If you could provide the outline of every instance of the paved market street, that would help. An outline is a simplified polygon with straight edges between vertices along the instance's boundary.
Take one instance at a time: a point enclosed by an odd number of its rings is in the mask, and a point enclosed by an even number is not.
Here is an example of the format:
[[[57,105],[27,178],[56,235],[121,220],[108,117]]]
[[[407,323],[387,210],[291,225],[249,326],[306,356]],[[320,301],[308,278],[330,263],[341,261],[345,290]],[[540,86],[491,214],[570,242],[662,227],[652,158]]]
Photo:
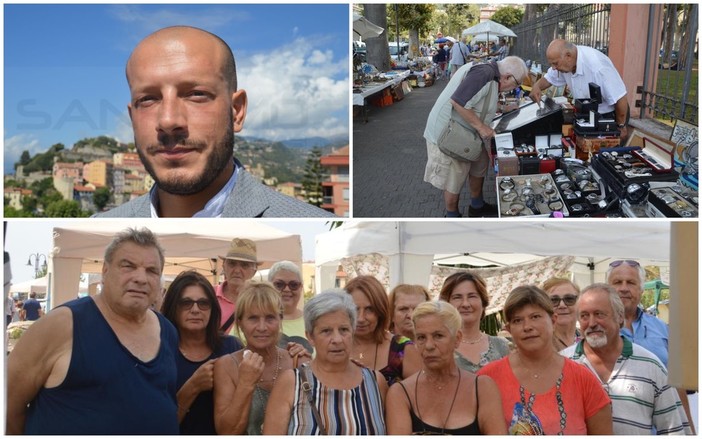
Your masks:
[[[428,115],[433,105],[448,81],[440,80],[430,87],[413,89],[403,100],[384,108],[369,106],[368,122],[364,123],[361,116],[355,117],[353,123],[353,217],[442,217],[445,213],[442,192],[422,180],[427,157],[425,141],[423,135]],[[486,200],[495,203],[494,172],[489,169],[484,191]],[[461,193],[459,207],[466,217],[469,200],[466,186]]]

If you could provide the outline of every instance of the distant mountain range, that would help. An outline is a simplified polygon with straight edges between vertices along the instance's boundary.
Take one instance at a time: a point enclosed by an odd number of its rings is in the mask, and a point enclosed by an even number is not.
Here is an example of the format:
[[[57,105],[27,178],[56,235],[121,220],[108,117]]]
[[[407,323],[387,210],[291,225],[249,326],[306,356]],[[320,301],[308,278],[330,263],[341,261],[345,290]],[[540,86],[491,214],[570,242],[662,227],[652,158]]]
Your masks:
[[[332,138],[316,137],[282,140],[278,142],[290,148],[294,148],[311,149],[315,147],[323,148],[331,146],[343,146],[349,144],[348,134]],[[242,137],[249,141],[271,142],[269,141],[270,140],[250,137]]]

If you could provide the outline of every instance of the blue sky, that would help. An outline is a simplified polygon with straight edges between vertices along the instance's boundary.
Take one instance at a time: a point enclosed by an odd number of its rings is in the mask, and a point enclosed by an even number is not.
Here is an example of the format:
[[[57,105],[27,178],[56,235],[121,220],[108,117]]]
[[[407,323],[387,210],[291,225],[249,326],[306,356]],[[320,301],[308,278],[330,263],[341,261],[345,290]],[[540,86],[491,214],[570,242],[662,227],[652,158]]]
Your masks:
[[[108,135],[129,143],[133,138],[126,107],[129,100],[129,92],[124,75],[125,62],[136,44],[148,34],[163,27],[179,24],[201,27],[222,37],[231,47],[236,58],[239,87],[246,90],[249,98],[249,112],[241,135],[277,140],[318,136],[329,137],[348,135],[349,87],[348,83],[349,31],[349,5],[80,5],[4,5],[4,168],[7,173],[24,149],[33,154],[60,142],[68,148],[81,138]]]

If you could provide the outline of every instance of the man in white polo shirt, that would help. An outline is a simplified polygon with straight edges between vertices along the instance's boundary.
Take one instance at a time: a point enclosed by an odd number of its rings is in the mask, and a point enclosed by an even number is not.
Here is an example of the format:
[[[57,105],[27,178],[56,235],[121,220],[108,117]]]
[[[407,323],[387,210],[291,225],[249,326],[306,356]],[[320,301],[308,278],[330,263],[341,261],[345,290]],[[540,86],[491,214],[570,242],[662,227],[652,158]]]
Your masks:
[[[598,50],[585,46],[576,45],[561,39],[555,39],[549,45],[546,52],[547,60],[551,66],[545,75],[534,84],[530,97],[537,102],[541,99],[541,91],[553,85],[557,87],[567,85],[575,99],[583,99],[590,98],[589,91],[589,83],[593,82],[600,87],[602,98],[598,111],[601,115],[613,115],[623,140],[627,135],[627,125],[629,118],[629,109],[624,82],[609,58]]]
[[[651,352],[620,335],[619,331],[624,322],[624,306],[616,290],[608,284],[601,283],[588,286],[581,293],[576,304],[576,312],[584,339],[560,352],[564,356],[585,365],[598,377],[612,401],[613,432],[617,435],[647,435],[654,431],[659,435],[692,434],[686,414],[675,389],[668,384],[667,370],[660,360]]]

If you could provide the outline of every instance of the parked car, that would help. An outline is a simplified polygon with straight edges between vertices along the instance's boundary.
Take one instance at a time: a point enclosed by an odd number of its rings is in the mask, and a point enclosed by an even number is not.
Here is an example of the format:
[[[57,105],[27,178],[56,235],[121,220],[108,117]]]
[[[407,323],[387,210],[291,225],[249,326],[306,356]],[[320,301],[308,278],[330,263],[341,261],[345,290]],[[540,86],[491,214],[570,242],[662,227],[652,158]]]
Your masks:
[[[399,44],[399,61],[406,61],[408,54],[409,44],[401,42]],[[398,62],[398,46],[397,42],[390,42],[388,43],[391,59]]]

